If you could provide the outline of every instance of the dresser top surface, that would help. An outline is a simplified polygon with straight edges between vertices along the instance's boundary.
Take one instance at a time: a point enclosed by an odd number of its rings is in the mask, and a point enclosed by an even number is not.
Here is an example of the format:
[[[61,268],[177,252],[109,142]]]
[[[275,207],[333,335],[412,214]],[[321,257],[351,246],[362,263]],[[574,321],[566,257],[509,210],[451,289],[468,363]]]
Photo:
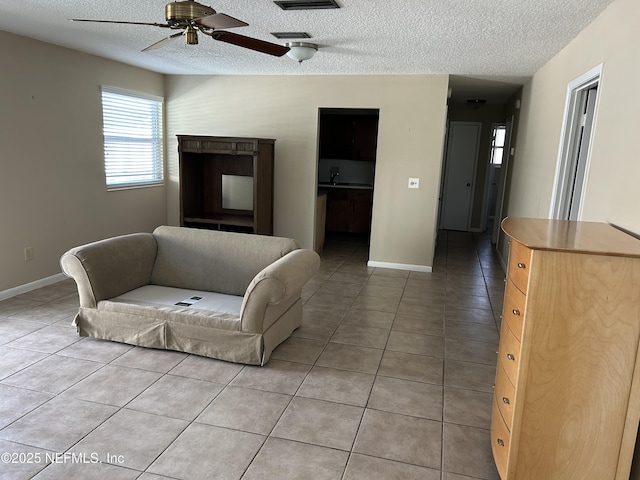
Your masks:
[[[640,240],[606,223],[569,221],[512,217],[508,217],[502,221],[502,229],[510,237],[530,248],[539,250],[568,251],[579,253],[636,257],[640,258]]]

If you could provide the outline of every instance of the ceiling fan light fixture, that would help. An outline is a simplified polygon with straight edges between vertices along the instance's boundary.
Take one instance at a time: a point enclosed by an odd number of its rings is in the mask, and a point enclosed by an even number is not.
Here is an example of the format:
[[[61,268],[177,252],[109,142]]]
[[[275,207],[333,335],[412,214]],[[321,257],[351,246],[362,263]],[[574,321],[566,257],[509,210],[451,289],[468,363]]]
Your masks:
[[[185,31],[184,34],[186,41],[187,45],[194,45],[198,44],[198,40],[197,31],[193,26],[189,25]]]
[[[285,54],[289,57],[295,60],[299,63],[301,63],[306,60],[308,60],[314,56],[318,48],[316,44],[305,42],[287,42],[285,46],[289,47],[289,51]]]

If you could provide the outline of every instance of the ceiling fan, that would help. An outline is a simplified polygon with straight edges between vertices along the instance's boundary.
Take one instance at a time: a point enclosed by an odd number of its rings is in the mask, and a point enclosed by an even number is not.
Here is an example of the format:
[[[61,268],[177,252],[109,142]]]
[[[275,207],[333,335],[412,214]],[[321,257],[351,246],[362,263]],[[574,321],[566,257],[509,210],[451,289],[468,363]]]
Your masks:
[[[83,22],[107,23],[141,25],[147,25],[181,31],[152,44],[142,50],[145,51],[158,48],[184,35],[187,44],[192,45],[198,44],[198,32],[205,34],[216,40],[271,55],[281,57],[289,51],[288,47],[241,35],[219,29],[224,29],[248,26],[247,23],[222,13],[218,13],[212,8],[191,0],[169,2],[165,8],[166,23],[150,23],[130,21],[71,19],[72,21]]]

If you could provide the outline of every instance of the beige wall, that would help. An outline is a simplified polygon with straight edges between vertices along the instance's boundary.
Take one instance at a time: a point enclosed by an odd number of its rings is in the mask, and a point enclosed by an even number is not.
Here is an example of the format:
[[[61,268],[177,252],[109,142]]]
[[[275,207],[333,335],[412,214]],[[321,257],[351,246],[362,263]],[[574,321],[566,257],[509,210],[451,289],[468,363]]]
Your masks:
[[[564,109],[567,85],[582,74],[602,63],[603,70],[598,91],[599,96],[582,220],[611,222],[640,235],[640,189],[637,184],[640,177],[640,162],[638,158],[638,133],[640,129],[640,94],[637,87],[640,73],[640,3],[636,0],[616,0],[566,47],[536,73],[531,81],[524,87],[519,137],[514,165],[508,213],[513,216],[548,217],[550,209]]]
[[[168,188],[169,223],[179,223],[177,134],[256,136],[276,139],[275,204],[274,234],[296,238],[306,248],[313,248],[315,199],[316,195],[318,109],[323,107],[380,108],[378,145],[374,197],[370,259],[374,261],[410,265],[431,266],[432,258],[446,108],[448,75],[414,76],[172,76],[167,78],[167,138],[170,181]],[[412,191],[407,188],[408,177],[420,177],[420,188]]]
[[[103,168],[100,86],[104,84],[162,95],[164,86],[161,75],[0,31],[0,156],[0,292],[60,273],[59,257],[67,249],[78,244],[120,233],[149,230],[166,220],[165,187],[113,192],[106,192]],[[23,253],[25,247],[33,247],[33,260],[25,263]]]

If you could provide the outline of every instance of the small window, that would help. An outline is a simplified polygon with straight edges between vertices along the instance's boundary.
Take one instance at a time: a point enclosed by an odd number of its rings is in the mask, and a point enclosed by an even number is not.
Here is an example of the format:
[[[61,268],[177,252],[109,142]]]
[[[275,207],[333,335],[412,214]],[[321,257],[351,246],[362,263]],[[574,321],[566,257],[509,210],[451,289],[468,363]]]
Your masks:
[[[492,134],[491,156],[490,163],[494,165],[498,166],[502,164],[504,149],[506,134],[506,125],[497,125],[493,127]]]
[[[104,159],[106,183],[108,190],[164,184],[163,162],[163,149],[162,122],[163,98],[110,87],[102,87],[103,132],[104,136]]]

